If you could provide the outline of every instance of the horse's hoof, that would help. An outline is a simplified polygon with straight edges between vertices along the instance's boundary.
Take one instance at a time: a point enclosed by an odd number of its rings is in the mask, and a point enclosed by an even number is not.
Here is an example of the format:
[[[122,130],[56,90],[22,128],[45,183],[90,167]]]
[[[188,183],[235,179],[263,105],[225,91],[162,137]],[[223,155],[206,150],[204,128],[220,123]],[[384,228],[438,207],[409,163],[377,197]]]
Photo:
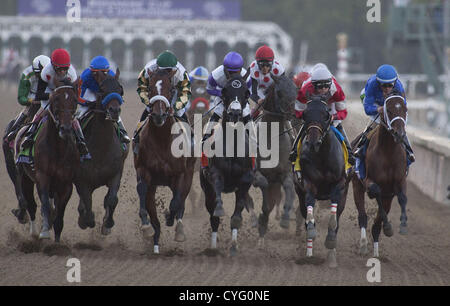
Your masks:
[[[288,229],[289,227],[289,218],[286,218],[283,216],[280,221],[280,226],[284,229]]]
[[[383,224],[383,231],[385,235],[385,236],[390,237],[392,237],[394,233],[393,230],[392,226],[390,222],[388,222]]]
[[[173,215],[167,210],[165,211],[166,225],[166,226],[170,227],[174,225],[174,219],[175,219]]]
[[[338,267],[336,256],[336,250],[333,249],[329,251],[328,256],[328,266],[333,269]]]
[[[160,253],[159,250],[159,246],[158,245],[154,245],[154,249],[153,253],[155,254],[159,254]]]
[[[336,248],[337,244],[336,234],[332,233],[328,233],[328,234],[325,241],[325,246],[326,248],[331,250]]]
[[[110,234],[111,234],[111,228],[109,228],[104,225],[102,225],[101,232],[102,235],[106,236]]]
[[[406,225],[400,225],[400,228],[399,233],[402,235],[407,235],[408,233],[408,229]]]
[[[221,217],[225,216],[225,212],[222,206],[217,207],[215,208],[213,216],[217,217]]]
[[[25,209],[15,209],[11,210],[12,214],[19,220],[17,221],[21,224],[25,224],[28,223],[28,216]]]
[[[155,232],[152,225],[146,224],[147,225],[142,225],[141,228],[144,239],[151,239],[155,233]]]
[[[360,242],[360,252],[359,250],[360,255],[364,256],[368,254],[369,252],[368,248],[368,244],[367,239],[362,239]]]
[[[238,252],[237,244],[234,244],[234,242],[230,248],[230,256],[234,257],[235,256],[239,253]]]
[[[48,231],[42,231],[39,235],[39,239],[50,239],[50,232]]]
[[[180,222],[178,222],[175,229],[175,236],[174,240],[178,242],[183,242],[187,239],[186,238],[184,231],[184,227],[182,223]]]
[[[314,223],[310,222],[307,225],[307,239],[315,239],[317,233],[316,232],[315,226]]]
[[[36,221],[30,221],[30,234],[32,238],[37,238],[39,237],[39,233],[37,228]]]
[[[79,216],[78,220],[78,224],[81,229],[84,230],[87,228],[87,224],[86,224],[81,216]]]

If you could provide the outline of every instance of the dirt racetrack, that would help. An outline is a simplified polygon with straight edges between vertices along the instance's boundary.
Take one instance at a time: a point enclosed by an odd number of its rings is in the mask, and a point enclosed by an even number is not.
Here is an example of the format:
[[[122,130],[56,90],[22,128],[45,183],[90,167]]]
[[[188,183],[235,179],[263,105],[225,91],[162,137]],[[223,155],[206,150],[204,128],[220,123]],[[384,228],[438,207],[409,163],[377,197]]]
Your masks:
[[[81,261],[81,285],[209,285],[238,286],[251,285],[369,285],[366,276],[369,267],[365,266],[373,251],[370,230],[376,209],[375,202],[368,203],[369,219],[369,255],[363,257],[358,254],[360,233],[351,188],[349,192],[346,208],[341,218],[337,251],[338,269],[330,269],[326,262],[326,250],[324,244],[327,223],[328,209],[322,209],[317,205],[318,236],[314,245],[315,261],[305,261],[305,231],[296,237],[294,220],[288,230],[283,230],[275,219],[275,210],[271,215],[265,248],[259,249],[257,245],[258,234],[257,229],[250,226],[248,213],[243,211],[244,222],[238,236],[239,255],[231,258],[229,252],[231,237],[229,223],[234,204],[234,195],[225,195],[224,200],[227,215],[222,221],[218,236],[219,255],[213,256],[207,251],[210,244],[209,216],[202,202],[195,204],[200,208],[194,212],[192,203],[187,202],[184,222],[187,238],[184,243],[174,242],[174,229],[165,226],[161,212],[168,205],[171,195],[167,188],[158,189],[159,207],[162,230],[160,242],[161,255],[152,255],[152,243],[144,240],[139,228],[138,205],[135,174],[131,153],[128,157],[123,175],[115,217],[115,225],[110,236],[105,237],[100,234],[100,225],[104,214],[103,203],[106,188],[98,189],[94,194],[93,210],[96,216],[97,226],[93,229],[81,230],[77,224],[78,196],[75,189],[66,210],[61,247],[55,247],[52,241],[38,242],[32,240],[28,233],[28,226],[19,224],[10,211],[17,206],[13,186],[7,174],[2,153],[0,160],[0,257],[0,285],[69,285],[66,279],[68,258],[75,257]],[[394,236],[390,238],[380,235],[381,285],[450,285],[450,208],[434,202],[419,192],[413,185],[409,183],[407,195],[409,200],[407,207],[409,232],[407,236],[398,235],[400,208],[395,199],[389,217],[394,227]],[[143,108],[134,90],[130,89],[126,92],[122,118],[128,131],[132,133]],[[16,87],[0,88],[2,107],[0,122],[2,130],[21,108],[16,101]],[[261,192],[252,187],[251,192],[258,215],[261,208]],[[351,138],[356,134],[350,114],[346,127]],[[192,188],[201,193],[197,172]]]

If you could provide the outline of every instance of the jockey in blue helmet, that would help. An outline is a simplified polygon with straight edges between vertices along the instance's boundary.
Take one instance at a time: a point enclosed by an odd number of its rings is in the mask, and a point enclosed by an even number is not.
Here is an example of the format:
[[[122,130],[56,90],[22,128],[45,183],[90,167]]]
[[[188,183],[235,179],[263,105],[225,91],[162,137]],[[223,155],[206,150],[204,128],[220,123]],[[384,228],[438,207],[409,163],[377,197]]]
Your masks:
[[[100,81],[104,79],[104,75],[109,75],[114,77],[115,73],[110,69],[110,65],[108,60],[103,56],[96,56],[91,60],[89,68],[87,68],[82,72],[79,83],[79,88],[78,92],[79,94],[78,100],[80,105],[80,109],[78,117],[79,118],[83,117],[90,109],[91,107],[95,107],[95,105],[97,98],[97,94],[99,91]],[[129,143],[130,140],[124,127],[121,118],[119,117],[118,125],[120,132],[120,139],[122,143]]]
[[[378,67],[376,74],[370,77],[367,82],[364,89],[361,92],[361,99],[363,103],[365,112],[375,123],[379,124],[380,120],[378,114],[382,111],[385,98],[394,92],[395,92],[405,98],[405,105],[406,103],[405,90],[399,78],[396,69],[391,65],[385,64]],[[358,169],[361,157],[363,157],[364,148],[368,143],[366,136],[375,126],[371,123],[363,133],[357,146],[355,154],[357,156],[356,167]],[[409,163],[415,162],[415,157],[409,141],[406,135],[405,136],[404,142]]]

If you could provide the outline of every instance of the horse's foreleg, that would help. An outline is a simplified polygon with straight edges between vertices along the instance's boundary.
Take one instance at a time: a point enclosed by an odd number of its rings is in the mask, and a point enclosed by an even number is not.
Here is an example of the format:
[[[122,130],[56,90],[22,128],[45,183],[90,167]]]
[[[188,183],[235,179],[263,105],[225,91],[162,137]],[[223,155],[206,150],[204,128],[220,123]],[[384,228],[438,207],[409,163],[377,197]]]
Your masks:
[[[204,175],[200,171],[200,181],[202,189],[205,195],[205,206],[210,216],[210,224],[212,233],[211,234],[211,248],[216,250],[217,246],[217,233],[220,222],[220,218],[215,216],[214,217],[215,203],[215,194],[210,182],[208,182]]]
[[[262,188],[263,197],[262,212],[259,217],[258,222],[258,229],[260,238],[258,242],[260,247],[264,247],[264,237],[267,231],[269,218],[270,214],[274,207],[275,203],[279,202],[281,195],[281,187],[279,183],[274,184],[270,184],[267,188]]]
[[[285,194],[284,212],[281,218],[280,222],[280,226],[285,229],[289,228],[289,215],[291,210],[293,206],[294,196],[294,185],[292,177],[293,176],[289,173],[285,178],[282,184]]]
[[[56,209],[56,218],[55,218],[53,226],[55,234],[55,242],[60,242],[60,238],[61,234],[64,224],[64,215],[66,206],[70,198],[72,193],[73,187],[71,182],[67,183],[69,184],[65,184],[60,187],[61,188],[58,192],[58,196],[56,197],[57,201],[57,203],[55,203]]]
[[[242,212],[245,207],[246,203],[248,190],[250,187],[250,183],[240,187],[235,193],[236,200],[235,209],[233,215],[232,215],[230,224],[232,235],[232,244],[230,250],[231,256],[236,256],[238,249],[238,245],[237,240],[238,230],[242,225]]]
[[[155,254],[159,254],[159,240],[161,231],[160,227],[160,223],[157,214],[157,212],[155,200],[156,189],[157,187],[153,185],[149,185],[147,189],[146,200],[146,208],[148,213],[150,217],[151,224],[154,230],[153,240],[154,244],[154,252]]]
[[[368,252],[368,243],[366,231],[367,227],[367,216],[365,208],[365,199],[364,197],[365,193],[364,186],[360,180],[355,175],[352,180],[353,192],[354,200],[356,207],[358,211],[358,221],[360,229],[360,254],[365,256]]]
[[[103,235],[107,235],[111,233],[111,229],[114,225],[113,215],[116,207],[118,203],[118,198],[117,194],[120,187],[120,182],[122,171],[118,171],[120,172],[108,183],[108,191],[104,199],[104,204],[105,214],[103,219],[102,232]]]
[[[79,202],[78,211],[79,212],[78,223],[79,227],[84,230],[88,227],[92,228],[95,227],[95,216],[92,210],[92,194],[93,190],[92,190],[85,185],[80,186],[76,184],[76,188],[80,198]]]
[[[19,222],[19,223],[24,224],[27,222],[27,217],[26,213],[28,208],[28,204],[26,198],[24,194],[24,189],[26,185],[25,179],[26,180],[27,175],[24,173],[24,169],[20,166],[19,165],[16,175],[14,184],[15,184],[17,198],[18,200],[18,207],[17,209],[13,209],[12,212],[17,218]]]
[[[345,180],[343,179],[335,186],[331,192],[330,200],[331,200],[330,216],[328,226],[328,233],[326,238],[325,243],[326,248],[331,249],[335,249],[337,242],[337,225],[338,227],[337,221],[338,203],[342,202],[342,197],[344,192]]]
[[[148,227],[150,224],[146,207],[146,198],[148,189],[148,185],[139,174],[137,177],[137,187],[136,187],[139,198],[140,205],[139,214],[139,215],[141,219],[141,226],[144,227]]]
[[[399,234],[406,235],[408,231],[407,228],[407,222],[406,207],[407,203],[406,188],[406,181],[405,181],[402,186],[401,191],[397,194],[398,202],[401,207],[401,214],[400,221],[401,221]]]
[[[371,199],[375,198],[378,206],[378,210],[382,219],[383,225],[383,231],[385,235],[389,237],[393,235],[393,233],[392,226],[388,220],[387,215],[388,212],[386,212],[384,207],[383,206],[383,200],[381,190],[379,186],[375,183],[371,181],[368,179],[366,183],[368,187],[367,190],[368,195]],[[392,201],[392,196],[391,199]]]
[[[40,239],[50,239],[50,232],[49,234],[50,227],[50,221],[51,207],[49,195],[50,179],[44,175],[39,175],[37,172],[37,188],[39,197],[42,204],[41,207],[42,225],[41,232],[39,236]]]
[[[26,176],[24,176],[23,179],[23,194],[26,200],[27,204],[27,210],[30,217],[30,236],[35,237],[39,236],[35,218],[36,215],[37,205],[34,198],[34,184],[32,180]]]
[[[245,198],[246,207],[250,215],[250,222],[252,227],[257,227],[258,225],[258,220],[256,214],[254,210],[254,204],[253,200],[250,196],[248,192],[247,192],[245,196],[246,200]]]
[[[224,186],[224,180],[222,175],[217,171],[211,171],[211,176],[213,188],[214,189],[216,198],[215,199],[215,208],[214,213],[213,215],[217,217],[221,217],[225,215],[225,212],[223,207],[223,203],[221,197]]]

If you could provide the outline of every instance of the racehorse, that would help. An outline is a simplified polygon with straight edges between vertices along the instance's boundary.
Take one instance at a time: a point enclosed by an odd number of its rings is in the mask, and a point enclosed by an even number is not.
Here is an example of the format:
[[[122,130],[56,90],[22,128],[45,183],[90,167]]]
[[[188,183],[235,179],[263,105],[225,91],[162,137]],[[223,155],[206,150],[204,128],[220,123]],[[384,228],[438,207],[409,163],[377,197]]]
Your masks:
[[[194,125],[198,124],[202,124],[202,127],[204,127],[208,121],[213,110],[209,111],[209,105],[210,96],[206,90],[206,81],[193,79],[191,83],[191,89],[192,95],[189,109],[186,112],[190,122]],[[188,200],[191,204],[192,210],[196,213],[200,211],[203,200],[203,195],[200,191],[199,195],[195,188],[191,188],[191,190],[188,196]],[[196,164],[194,168],[194,174],[200,171],[200,161],[201,160],[197,159]],[[200,116],[199,115],[203,116],[200,119],[195,120],[194,115]]]
[[[222,133],[215,131],[214,137],[210,137],[207,141],[214,140],[214,143],[210,143],[216,150],[220,150],[218,143],[222,140],[223,157],[215,156],[208,158],[209,169],[205,171],[200,171],[200,181],[202,189],[205,194],[205,205],[210,215],[210,223],[212,231],[211,244],[212,249],[217,249],[217,234],[220,221],[220,217],[225,215],[221,196],[223,192],[227,193],[234,192],[236,197],[235,204],[235,209],[231,218],[232,244],[230,250],[231,255],[237,255],[237,238],[238,230],[242,224],[242,211],[246,206],[251,205],[249,200],[248,191],[251,186],[253,179],[253,170],[252,159],[249,154],[248,142],[248,138],[244,129],[241,130],[242,134],[237,128],[237,138],[235,134],[235,129],[230,130],[231,135],[227,135],[227,126],[231,123],[242,123],[243,118],[242,114],[245,107],[248,102],[249,92],[246,82],[250,69],[243,78],[240,74],[232,75],[226,72],[227,82],[222,91],[222,100],[224,104],[224,111],[222,119],[221,128]],[[245,138],[245,150],[241,158],[237,152],[239,149],[237,146],[238,138]],[[232,139],[234,147],[233,156],[227,156],[226,152],[226,148],[232,144],[226,141]]]
[[[40,131],[37,135],[34,146],[34,166],[18,162],[17,167],[17,185],[19,189],[19,193],[26,203],[20,207],[26,208],[30,216],[33,235],[37,235],[34,222],[37,205],[34,200],[33,189],[35,183],[41,202],[42,226],[39,239],[50,239],[50,228],[54,227],[55,242],[59,242],[64,223],[63,219],[66,206],[72,193],[72,183],[76,169],[80,167],[80,157],[75,141],[72,125],[77,107],[76,82],[72,84],[66,81],[60,82],[55,81],[56,88],[50,96],[46,117],[42,119]],[[20,150],[21,137],[26,128],[25,126],[17,135],[15,145],[16,157]],[[53,193],[54,197],[55,220],[51,214],[53,209],[50,198]]]
[[[101,232],[105,235],[109,234],[114,224],[113,216],[115,208],[118,202],[117,194],[119,189],[125,160],[129,150],[128,146],[123,147],[119,138],[117,124],[121,110],[123,89],[119,82],[119,77],[120,73],[118,68],[114,77],[109,75],[99,74],[101,78],[95,108],[84,116],[86,124],[84,131],[88,148],[93,159],[83,162],[77,170],[74,181],[78,193],[80,198],[78,210],[79,214],[78,225],[83,229],[95,227],[95,218],[92,209],[92,194],[94,190],[102,186],[108,186],[108,191],[104,199],[105,214]]]
[[[277,125],[279,130],[285,128],[287,122],[294,112],[294,106],[296,95],[296,89],[294,83],[287,77],[283,75],[279,77],[272,75],[273,82],[266,91],[266,96],[262,105],[263,109],[263,114],[258,125],[262,122],[266,123],[267,129],[267,146],[271,148],[273,155],[274,150],[278,150],[278,164],[272,168],[264,168],[260,167],[260,172],[268,180],[268,186],[265,188],[261,188],[263,195],[262,213],[259,217],[259,232],[262,245],[267,228],[269,216],[274,206],[279,204],[281,197],[281,187],[283,187],[285,197],[284,212],[280,221],[280,226],[284,228],[289,228],[289,212],[292,208],[295,194],[293,178],[289,158],[289,149],[292,145],[290,137],[287,131],[273,135],[272,132],[272,126]],[[269,158],[263,158],[258,153],[257,163]],[[279,138],[278,142],[273,142],[275,138]],[[278,147],[274,146],[278,143]]]
[[[326,102],[319,96],[311,96],[303,115],[306,132],[304,137],[301,141],[300,159],[300,163],[302,171],[302,177],[301,181],[296,180],[295,187],[299,199],[300,207],[300,211],[306,222],[307,250],[306,257],[313,257],[313,241],[316,237],[316,233],[314,217],[314,207],[316,200],[331,200],[331,208],[328,226],[328,233],[325,243],[326,248],[329,249],[328,257],[329,267],[337,267],[336,255],[337,235],[339,224],[339,219],[345,207],[347,192],[350,179],[346,176],[344,155],[342,145],[338,139],[332,127],[332,117],[329,112],[329,108]]]
[[[133,143],[134,159],[134,163],[137,175],[137,190],[140,201],[140,210],[139,214],[142,222],[142,228],[144,235],[148,235],[150,229],[148,215],[150,215],[151,224],[155,232],[153,238],[155,255],[159,253],[160,223],[158,219],[155,200],[156,186],[169,186],[173,195],[170,205],[169,210],[165,212],[166,226],[172,226],[177,218],[177,224],[175,230],[175,241],[179,242],[186,241],[182,222],[185,206],[185,200],[191,187],[196,158],[183,156],[179,157],[174,156],[171,149],[173,140],[180,135],[171,134],[172,126],[177,122],[173,115],[173,109],[170,104],[172,86],[170,81],[176,71],[168,72],[164,70],[157,70],[153,72],[148,71],[149,77],[149,86],[148,84],[151,111],[141,131],[139,148]]]
[[[396,196],[401,207],[400,228],[400,234],[407,234],[407,221],[406,208],[407,200],[406,193],[407,159],[403,144],[403,140],[406,135],[406,125],[407,109],[404,98],[399,95],[395,94],[385,98],[383,109],[380,115],[380,124],[372,132],[366,151],[365,160],[360,161],[365,163],[366,174],[362,181],[356,176],[352,179],[354,199],[359,215],[358,220],[361,231],[360,246],[360,252],[364,254],[368,253],[366,232],[367,224],[367,215],[365,209],[364,195],[366,191],[370,199],[375,198],[378,205],[378,212],[372,227],[372,235],[374,243],[374,257],[379,257],[378,243],[382,224],[384,234],[388,237],[393,236],[393,230],[387,216],[390,210],[393,197]],[[355,143],[359,138],[359,136],[352,142]]]

